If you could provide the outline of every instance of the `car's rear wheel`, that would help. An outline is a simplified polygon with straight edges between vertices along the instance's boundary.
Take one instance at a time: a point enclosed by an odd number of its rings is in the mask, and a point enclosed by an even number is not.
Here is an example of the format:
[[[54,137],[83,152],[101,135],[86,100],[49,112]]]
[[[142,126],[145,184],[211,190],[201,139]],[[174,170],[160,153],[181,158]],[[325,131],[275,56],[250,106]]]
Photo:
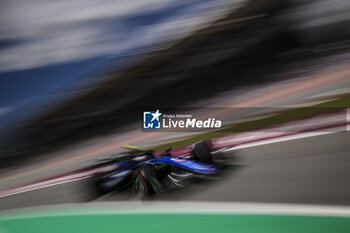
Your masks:
[[[161,184],[160,183],[158,174],[156,169],[152,166],[142,166],[134,171],[132,175],[132,183],[133,189],[138,195],[141,199],[146,199],[156,193],[160,192],[161,188]]]

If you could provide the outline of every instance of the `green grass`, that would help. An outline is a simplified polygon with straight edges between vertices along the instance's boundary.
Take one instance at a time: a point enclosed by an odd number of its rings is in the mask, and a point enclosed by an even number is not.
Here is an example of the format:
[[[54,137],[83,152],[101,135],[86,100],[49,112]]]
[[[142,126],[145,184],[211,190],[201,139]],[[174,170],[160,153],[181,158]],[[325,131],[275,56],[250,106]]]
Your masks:
[[[47,216],[39,217],[20,218],[0,220],[0,232],[15,233],[74,233],[95,233],[120,232],[137,233],[141,232],[146,233],[191,233],[195,232],[208,233],[216,232],[225,233],[233,232],[238,233],[327,233],[331,232],[342,233],[350,232],[350,223],[349,218],[344,217],[312,216],[262,215],[215,214],[170,214],[172,213],[158,214],[146,213],[144,214],[108,214],[86,215]]]

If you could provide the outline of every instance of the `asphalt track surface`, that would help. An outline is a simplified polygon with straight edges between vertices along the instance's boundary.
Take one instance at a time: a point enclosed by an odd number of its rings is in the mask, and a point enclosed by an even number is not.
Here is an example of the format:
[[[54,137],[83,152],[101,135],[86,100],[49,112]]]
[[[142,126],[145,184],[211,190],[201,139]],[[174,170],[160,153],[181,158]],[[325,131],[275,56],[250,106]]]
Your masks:
[[[333,205],[350,205],[350,132],[345,132],[282,142],[242,149],[236,152],[239,158],[237,164],[226,171],[224,175],[210,182],[196,183],[187,188],[168,193],[156,198],[156,200],[208,201],[260,202],[275,203],[322,204]],[[87,197],[86,180],[81,180],[5,197],[0,199],[0,210],[33,206],[55,204],[81,202]],[[119,194],[111,193],[94,201],[135,200],[135,196],[125,193]]]

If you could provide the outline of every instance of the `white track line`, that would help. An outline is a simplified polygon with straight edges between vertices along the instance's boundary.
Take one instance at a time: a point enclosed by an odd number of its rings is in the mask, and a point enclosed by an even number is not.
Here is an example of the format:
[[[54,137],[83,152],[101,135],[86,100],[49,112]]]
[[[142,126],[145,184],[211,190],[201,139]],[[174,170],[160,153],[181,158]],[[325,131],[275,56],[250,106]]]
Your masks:
[[[104,171],[110,167],[111,166],[106,166],[100,168],[84,172],[60,177],[48,180],[41,181],[36,183],[34,183],[16,188],[2,191],[0,193],[0,198],[14,195],[22,193],[36,190],[53,186],[66,183],[73,182],[79,180],[85,179],[89,177],[94,173],[98,171]]]
[[[123,201],[125,202],[102,202],[85,204],[53,205],[41,207],[24,208],[0,212],[0,220],[8,219],[40,217],[74,215],[93,215],[116,214],[157,214],[161,213],[170,214],[243,214],[255,214],[264,215],[268,214],[275,215],[291,215],[314,216],[327,216],[350,217],[350,207],[324,205],[292,204],[268,203],[238,202],[190,202],[178,201],[168,202],[170,201],[160,202],[155,201],[147,202]]]
[[[294,135],[286,136],[278,138],[263,140],[265,141],[254,142],[236,146],[225,150],[223,151],[230,151],[247,148],[264,145],[275,143],[277,143],[287,141],[294,140],[311,137],[318,136],[335,133],[336,132],[308,132],[310,133],[305,133]]]

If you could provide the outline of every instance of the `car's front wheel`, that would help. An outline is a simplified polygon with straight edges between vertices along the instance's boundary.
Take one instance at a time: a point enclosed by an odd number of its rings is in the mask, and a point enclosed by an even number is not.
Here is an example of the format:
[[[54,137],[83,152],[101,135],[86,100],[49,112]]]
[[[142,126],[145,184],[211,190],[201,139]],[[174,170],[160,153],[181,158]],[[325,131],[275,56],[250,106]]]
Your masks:
[[[201,141],[202,142],[198,142],[192,145],[192,149],[193,153],[194,154],[196,159],[201,162],[208,163],[212,163],[211,146],[209,142],[205,142]]]

